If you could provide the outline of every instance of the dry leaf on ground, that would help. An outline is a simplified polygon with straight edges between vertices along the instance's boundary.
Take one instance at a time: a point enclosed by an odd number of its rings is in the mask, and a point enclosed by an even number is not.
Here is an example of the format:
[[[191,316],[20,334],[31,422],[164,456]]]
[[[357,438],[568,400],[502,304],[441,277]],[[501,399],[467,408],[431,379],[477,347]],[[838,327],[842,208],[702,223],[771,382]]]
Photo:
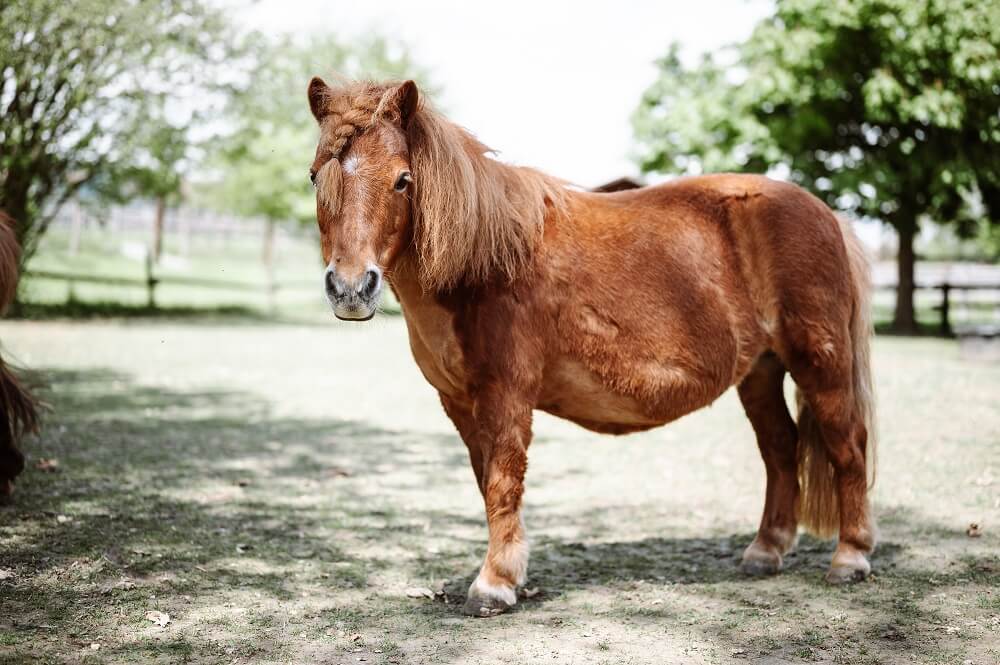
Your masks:
[[[135,586],[135,582],[127,578],[123,578],[106,584],[103,588],[103,593],[109,594],[116,590],[132,590]]]
[[[433,599],[435,595],[431,589],[424,587],[412,587],[405,590],[406,597],[415,598],[426,598]]]
[[[154,610],[150,610],[145,616],[145,618],[161,628],[167,626],[170,622],[170,616],[166,613]]]
[[[35,464],[35,468],[44,472],[55,472],[59,470],[59,463],[58,459],[52,458],[39,458]]]

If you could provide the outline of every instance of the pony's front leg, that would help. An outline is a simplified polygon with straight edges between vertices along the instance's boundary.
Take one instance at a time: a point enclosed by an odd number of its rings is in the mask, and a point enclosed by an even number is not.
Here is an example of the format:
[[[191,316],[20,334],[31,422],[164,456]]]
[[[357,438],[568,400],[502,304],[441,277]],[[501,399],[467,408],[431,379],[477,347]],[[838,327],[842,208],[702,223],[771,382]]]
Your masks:
[[[531,406],[508,391],[493,387],[476,400],[474,411],[482,457],[481,487],[484,499],[489,531],[489,543],[486,556],[478,575],[470,587],[464,613],[475,616],[490,616],[501,613],[517,602],[517,587],[525,583],[529,551],[521,515],[521,507],[527,460],[527,450],[531,436]]]

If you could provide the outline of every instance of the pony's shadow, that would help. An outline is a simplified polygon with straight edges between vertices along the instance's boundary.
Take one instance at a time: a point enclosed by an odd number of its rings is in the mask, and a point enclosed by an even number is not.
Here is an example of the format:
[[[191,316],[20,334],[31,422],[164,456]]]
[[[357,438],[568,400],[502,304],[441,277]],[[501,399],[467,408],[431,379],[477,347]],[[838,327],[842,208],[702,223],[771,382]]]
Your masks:
[[[727,582],[753,582],[768,579],[745,575],[739,568],[742,552],[755,536],[752,532],[728,537],[706,538],[681,538],[653,537],[630,541],[590,543],[543,539],[533,545],[527,589],[536,590],[526,602],[516,605],[513,611],[530,611],[572,591],[592,587],[642,583],[652,585],[709,585]],[[821,584],[836,544],[803,534],[795,550],[786,554],[781,575],[805,582]],[[904,546],[891,542],[880,543],[871,560],[874,570],[879,571],[893,568]],[[466,575],[449,581],[444,589],[449,603],[461,603],[477,571],[473,571]]]

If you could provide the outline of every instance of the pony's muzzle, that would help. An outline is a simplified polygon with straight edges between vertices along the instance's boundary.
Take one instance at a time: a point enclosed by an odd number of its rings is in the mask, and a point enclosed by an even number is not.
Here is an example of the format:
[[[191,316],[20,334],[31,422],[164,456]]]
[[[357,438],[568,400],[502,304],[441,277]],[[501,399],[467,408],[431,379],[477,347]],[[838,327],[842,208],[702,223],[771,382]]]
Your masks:
[[[353,278],[346,278],[331,264],[324,273],[324,284],[327,297],[337,317],[344,320],[368,320],[374,315],[382,287],[382,272],[377,266],[369,264],[363,272]]]

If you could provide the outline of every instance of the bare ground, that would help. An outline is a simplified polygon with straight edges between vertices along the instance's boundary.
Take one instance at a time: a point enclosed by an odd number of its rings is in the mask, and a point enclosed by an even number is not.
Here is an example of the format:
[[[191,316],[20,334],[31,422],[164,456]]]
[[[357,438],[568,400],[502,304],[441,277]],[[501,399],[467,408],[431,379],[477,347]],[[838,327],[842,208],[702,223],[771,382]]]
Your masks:
[[[219,323],[3,323],[0,336],[7,350],[44,373],[51,410],[42,436],[25,445],[30,461],[12,506],[0,508],[0,662],[397,663],[903,663],[998,663],[1000,650],[1000,366],[962,360],[953,342],[879,338],[876,348],[882,442],[875,502],[882,535],[871,580],[851,588],[828,588],[821,579],[833,544],[805,537],[780,577],[749,581],[735,570],[740,553],[752,537],[763,501],[763,469],[748,425],[731,391],[710,408],[648,434],[620,438],[600,437],[539,414],[530,459],[525,516],[533,542],[528,588],[539,590],[506,615],[489,620],[463,618],[457,611],[486,546],[481,504],[462,445],[410,359],[402,320],[387,317],[367,325],[261,326]],[[413,587],[444,591],[431,600],[406,597]],[[152,611],[170,616],[165,628],[146,617]],[[966,535],[972,522],[980,524],[981,537]]]

